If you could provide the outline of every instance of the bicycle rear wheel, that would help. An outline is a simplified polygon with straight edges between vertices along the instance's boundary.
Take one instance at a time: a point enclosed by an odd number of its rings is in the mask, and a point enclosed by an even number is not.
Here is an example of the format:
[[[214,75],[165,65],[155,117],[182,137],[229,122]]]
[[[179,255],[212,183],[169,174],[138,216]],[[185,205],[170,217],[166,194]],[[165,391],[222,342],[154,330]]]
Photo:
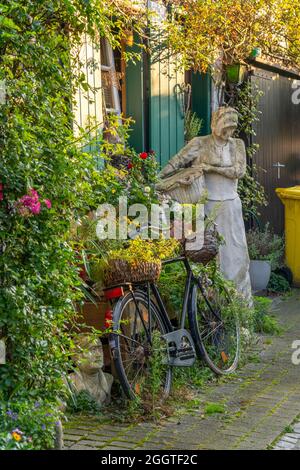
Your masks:
[[[201,283],[201,279],[196,281],[192,289],[189,305],[189,319],[192,336],[194,341],[198,357],[204,359],[208,366],[218,375],[224,375],[232,373],[236,370],[238,364],[240,340],[239,325],[238,319],[232,306],[229,294],[226,290],[222,290],[211,281],[204,288]]]
[[[168,364],[167,359],[167,343],[162,338],[168,331],[167,327],[158,309],[154,303],[150,301],[150,308],[149,310],[148,299],[142,290],[127,293],[116,305],[113,312],[113,332],[110,336],[110,345],[115,367],[123,390],[126,396],[130,399],[141,397],[146,390],[152,390],[155,386],[155,393],[162,398],[166,398],[170,392],[172,373],[171,368]],[[156,367],[156,374],[155,381],[152,380],[153,367]],[[156,362],[160,361],[159,366]]]

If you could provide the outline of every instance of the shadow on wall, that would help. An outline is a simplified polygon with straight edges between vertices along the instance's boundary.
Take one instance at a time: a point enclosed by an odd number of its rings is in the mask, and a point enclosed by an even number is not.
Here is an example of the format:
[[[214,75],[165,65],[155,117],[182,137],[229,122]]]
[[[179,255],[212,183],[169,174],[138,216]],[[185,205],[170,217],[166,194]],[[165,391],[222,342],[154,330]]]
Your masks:
[[[286,164],[287,170],[291,178],[289,179],[294,179],[295,183],[295,185],[300,185],[300,153],[294,153],[292,154],[291,154]]]

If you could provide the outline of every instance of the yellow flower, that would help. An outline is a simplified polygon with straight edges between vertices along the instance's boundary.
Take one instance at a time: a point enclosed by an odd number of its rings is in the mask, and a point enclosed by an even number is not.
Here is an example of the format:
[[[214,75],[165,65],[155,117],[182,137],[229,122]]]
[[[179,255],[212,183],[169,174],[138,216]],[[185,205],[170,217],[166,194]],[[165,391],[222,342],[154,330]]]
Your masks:
[[[113,195],[116,191],[116,189],[113,189],[111,191]]]
[[[22,436],[17,432],[12,432],[12,436],[15,441],[19,442],[22,438]]]

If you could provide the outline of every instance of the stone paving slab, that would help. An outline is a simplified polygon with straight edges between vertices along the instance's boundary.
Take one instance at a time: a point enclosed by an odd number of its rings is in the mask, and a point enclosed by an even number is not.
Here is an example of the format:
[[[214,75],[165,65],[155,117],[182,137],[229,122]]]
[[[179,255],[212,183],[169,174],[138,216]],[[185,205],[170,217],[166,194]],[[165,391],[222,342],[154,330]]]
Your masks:
[[[104,424],[96,418],[72,418],[65,428],[65,449],[87,449],[122,450],[126,449],[147,450],[190,450],[213,449],[217,450],[236,449],[260,450],[269,448],[280,449],[300,449],[300,423],[288,429],[293,431],[279,438],[300,414],[300,366],[294,366],[291,361],[293,341],[300,340],[300,291],[295,291],[291,297],[281,302],[276,302],[275,314],[284,328],[284,333],[278,337],[272,337],[270,342],[263,337],[263,347],[260,353],[260,362],[247,364],[229,381],[210,384],[200,391],[199,396],[203,405],[191,413],[186,412],[179,417],[174,417],[158,425],[154,423],[120,424]],[[212,416],[204,416],[203,404],[205,403],[225,403],[226,413]]]

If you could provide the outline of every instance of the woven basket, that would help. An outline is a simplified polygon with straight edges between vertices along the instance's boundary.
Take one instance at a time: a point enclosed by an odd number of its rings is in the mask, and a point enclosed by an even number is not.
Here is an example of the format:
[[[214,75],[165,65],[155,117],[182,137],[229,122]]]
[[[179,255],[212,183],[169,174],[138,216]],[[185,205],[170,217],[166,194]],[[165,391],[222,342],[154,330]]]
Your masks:
[[[184,246],[185,256],[191,261],[196,263],[200,263],[205,265],[214,259],[215,259],[219,252],[219,238],[217,230],[216,230],[215,226],[205,230],[203,247],[199,250],[186,250],[186,240]]]
[[[202,170],[193,168],[187,168],[178,171],[172,176],[162,180],[157,185],[157,190],[168,196],[173,200],[181,204],[198,204],[205,191],[205,182]]]
[[[109,259],[109,266],[106,272],[105,279],[106,285],[110,285],[126,283],[135,283],[148,281],[150,282],[154,282],[158,280],[161,272],[161,263],[147,262],[140,262],[135,265],[133,265],[126,261],[121,259]]]

